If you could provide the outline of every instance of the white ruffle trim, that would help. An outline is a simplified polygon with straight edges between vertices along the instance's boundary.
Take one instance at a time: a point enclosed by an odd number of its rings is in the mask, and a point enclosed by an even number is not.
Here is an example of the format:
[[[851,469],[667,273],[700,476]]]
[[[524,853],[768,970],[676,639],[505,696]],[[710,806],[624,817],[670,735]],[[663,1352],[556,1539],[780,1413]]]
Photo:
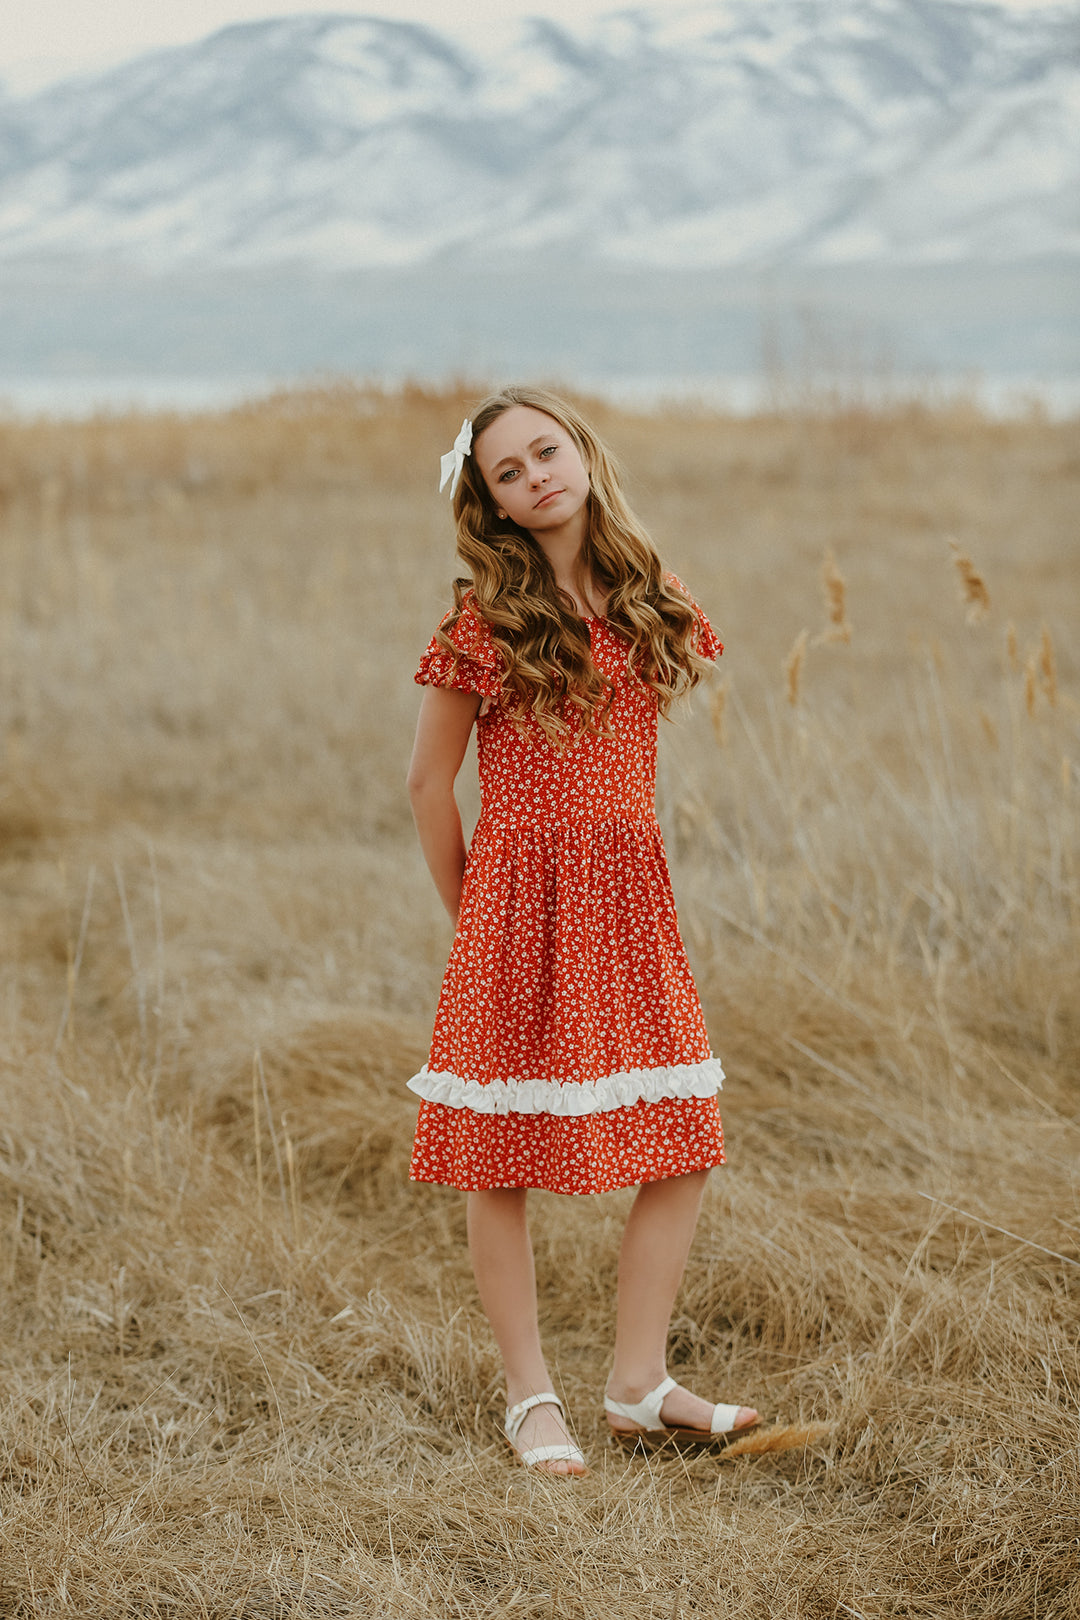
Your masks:
[[[614,1073],[592,1082],[529,1080],[500,1080],[487,1083],[462,1079],[450,1071],[432,1072],[426,1064],[408,1083],[408,1088],[425,1100],[485,1114],[547,1114],[576,1117],[613,1111],[640,1101],[655,1102],[669,1098],[708,1098],[722,1088],[724,1073],[719,1059],[712,1057],[701,1062]]]

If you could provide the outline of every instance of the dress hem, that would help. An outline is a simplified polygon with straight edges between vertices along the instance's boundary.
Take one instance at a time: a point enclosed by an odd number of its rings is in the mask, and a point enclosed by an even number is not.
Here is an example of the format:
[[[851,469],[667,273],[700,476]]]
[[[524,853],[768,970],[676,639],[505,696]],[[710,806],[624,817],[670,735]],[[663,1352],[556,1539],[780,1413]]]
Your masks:
[[[415,1185],[444,1186],[455,1191],[470,1192],[501,1190],[519,1190],[549,1192],[560,1196],[577,1197],[598,1196],[666,1180],[676,1180],[688,1175],[725,1168],[727,1163],[722,1146],[717,1153],[707,1155],[676,1170],[652,1173],[617,1175],[587,1186],[560,1185],[551,1180],[529,1177],[514,1179],[487,1180],[474,1175],[454,1175],[419,1174],[414,1170],[410,1170],[409,1181]]]
[[[499,1080],[485,1083],[461,1078],[451,1071],[433,1071],[426,1065],[408,1081],[408,1089],[426,1101],[481,1114],[555,1115],[565,1117],[579,1117],[611,1112],[642,1101],[652,1103],[671,1098],[709,1098],[722,1089],[724,1073],[719,1059],[711,1056],[698,1062],[616,1072],[591,1081]]]

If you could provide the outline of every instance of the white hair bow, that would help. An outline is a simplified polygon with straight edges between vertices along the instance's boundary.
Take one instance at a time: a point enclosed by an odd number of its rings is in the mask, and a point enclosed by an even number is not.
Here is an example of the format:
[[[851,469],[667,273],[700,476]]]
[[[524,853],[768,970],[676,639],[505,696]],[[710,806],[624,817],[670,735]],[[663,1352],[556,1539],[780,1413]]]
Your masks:
[[[441,478],[439,489],[441,493],[447,482],[451,480],[450,495],[454,496],[465,458],[470,452],[472,440],[472,423],[467,417],[463,422],[451,450],[440,458]]]

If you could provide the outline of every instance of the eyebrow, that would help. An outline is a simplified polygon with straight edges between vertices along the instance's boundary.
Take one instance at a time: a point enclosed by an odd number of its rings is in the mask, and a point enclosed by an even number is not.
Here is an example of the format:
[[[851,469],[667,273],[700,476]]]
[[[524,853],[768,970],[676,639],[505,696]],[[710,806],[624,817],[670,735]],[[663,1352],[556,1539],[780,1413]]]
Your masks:
[[[508,456],[500,460],[491,470],[494,473],[504,466],[513,462],[520,460],[522,458],[515,456]],[[542,434],[529,443],[526,449],[531,450],[538,445],[546,443],[552,436],[547,434]]]

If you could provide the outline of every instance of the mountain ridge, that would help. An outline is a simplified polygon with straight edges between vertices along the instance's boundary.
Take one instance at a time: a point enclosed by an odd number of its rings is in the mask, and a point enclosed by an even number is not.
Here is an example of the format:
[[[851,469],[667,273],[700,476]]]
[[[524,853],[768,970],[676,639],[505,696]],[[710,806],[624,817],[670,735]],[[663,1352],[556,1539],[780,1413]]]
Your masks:
[[[307,266],[326,270],[509,262],[533,255],[629,267],[1001,261],[1080,252],[1080,8],[1070,5],[1016,15],[999,5],[919,0],[701,0],[672,11],[622,10],[578,30],[533,17],[479,44],[421,24],[329,12],[233,24],[190,46],[169,47],[21,98],[0,98],[0,259],[103,257],[147,268]]]

